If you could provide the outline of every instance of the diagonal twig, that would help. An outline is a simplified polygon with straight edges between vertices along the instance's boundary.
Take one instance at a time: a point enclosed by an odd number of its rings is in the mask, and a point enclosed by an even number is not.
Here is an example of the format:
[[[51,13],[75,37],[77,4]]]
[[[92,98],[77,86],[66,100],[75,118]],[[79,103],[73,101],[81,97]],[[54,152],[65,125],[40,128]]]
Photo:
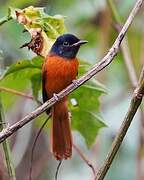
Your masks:
[[[32,180],[32,174],[33,166],[34,152],[36,145],[36,144],[41,133],[47,123],[51,116],[51,114],[49,114],[47,118],[42,125],[39,130],[38,133],[37,133],[32,146],[31,156],[30,167],[29,176],[29,180]]]
[[[124,58],[125,65],[128,73],[129,78],[134,89],[137,85],[138,79],[135,71],[134,66],[132,62],[132,60],[129,47],[128,44],[128,40],[126,35],[125,38],[122,43],[121,46],[122,53]],[[112,15],[113,19],[114,22],[116,23],[115,28],[119,33],[121,28],[122,23],[121,18],[114,4],[113,0],[107,0],[107,3]]]
[[[29,99],[35,101],[40,105],[42,105],[42,102],[30,95],[27,95],[27,94],[14,89],[9,88],[1,86],[0,87],[0,91],[2,91],[13,94],[18,96],[22,96],[21,97]]]
[[[76,146],[73,142],[73,147],[77,152],[79,155],[83,160],[91,169],[95,177],[95,175],[96,174],[94,166],[90,161],[81,151],[78,146]]]
[[[139,86],[135,89],[132,100],[131,101],[130,106],[122,124],[119,131],[118,132],[113,142],[110,150],[102,166],[99,170],[95,178],[95,180],[103,180],[111,165],[120,147],[125,136],[136,113],[142,101],[142,99],[144,95],[144,67],[143,67],[140,78],[139,82]]]
[[[35,100],[33,96],[28,95],[22,92],[18,91],[14,89],[9,88],[1,86],[0,87],[0,91],[3,91],[14,94],[18,96],[23,96],[21,97],[27,98],[33,100]]]
[[[122,43],[121,48],[124,59],[125,64],[128,74],[130,80],[132,85],[133,89],[137,86],[138,80],[135,68],[134,67],[132,60],[128,43],[128,40],[126,36]],[[141,153],[143,146],[143,137],[144,119],[144,115],[142,106],[140,106],[140,117],[139,134],[139,144],[137,150],[137,157],[136,161],[137,163],[136,170],[137,178],[135,179],[140,180],[142,179],[142,153]],[[122,22],[119,14],[116,8],[113,0],[107,0],[107,3],[112,15],[114,23],[115,21],[115,24],[116,22],[118,33],[121,26]]]
[[[78,79],[76,83],[73,83],[59,93],[58,92],[57,96],[59,100],[73,91],[83,84],[99,72],[103,70],[105,67],[109,65],[117,54],[118,53],[121,42],[123,39],[129,27],[134,19],[134,18],[142,5],[142,4],[144,1],[144,0],[138,0],[134,7],[120,32],[113,45],[105,56],[100,62],[96,64],[86,73],[80,78]],[[2,142],[11,135],[15,132],[33,119],[40,115],[42,113],[47,109],[53,105],[57,100],[57,98],[53,97],[51,99],[46,102],[41,106],[37,108],[37,109],[33,111],[18,122],[2,130],[2,132],[0,132],[0,142]]]

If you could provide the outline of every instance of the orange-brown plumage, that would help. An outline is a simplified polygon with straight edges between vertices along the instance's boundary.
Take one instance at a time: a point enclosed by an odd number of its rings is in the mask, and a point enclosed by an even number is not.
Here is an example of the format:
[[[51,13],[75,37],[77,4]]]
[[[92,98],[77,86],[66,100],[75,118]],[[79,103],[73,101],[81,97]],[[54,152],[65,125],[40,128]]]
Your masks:
[[[66,59],[55,55],[51,55],[47,57],[43,65],[43,73],[45,70],[45,86],[47,93],[47,94],[50,99],[53,95],[53,93],[57,93],[59,92],[66,87],[72,82],[72,80],[76,79],[76,78],[78,71],[78,62],[77,58],[74,58],[70,60],[66,60]]]
[[[52,97],[54,93],[58,93],[72,83],[72,81],[77,78],[76,77],[78,72],[78,61],[76,57],[79,47],[83,44],[87,42],[85,41],[81,41],[76,37],[75,36],[70,34],[66,34],[66,35],[61,36],[57,39],[48,55],[45,60],[42,69],[43,91],[43,100],[44,102]],[[68,110],[68,106],[67,97],[64,97],[59,101],[54,104],[50,111],[51,111],[52,115],[52,149],[53,153],[57,160],[60,160],[70,158],[72,154],[72,137],[69,117]],[[48,110],[47,113],[49,112]]]
[[[53,55],[49,55],[46,59],[43,65],[43,74],[45,74],[45,82],[44,87],[47,93],[47,95],[50,99],[52,97],[54,93],[58,93],[67,86],[72,83],[72,80],[76,79],[77,74],[78,70],[78,62],[77,58],[74,58],[69,61],[64,58],[57,56]],[[58,102],[53,106],[51,111],[52,113],[53,124],[52,127],[52,150],[56,158],[56,159],[60,160],[63,158],[67,159],[71,157],[72,151],[72,138],[70,125],[68,113],[67,97],[64,97],[63,99]]]

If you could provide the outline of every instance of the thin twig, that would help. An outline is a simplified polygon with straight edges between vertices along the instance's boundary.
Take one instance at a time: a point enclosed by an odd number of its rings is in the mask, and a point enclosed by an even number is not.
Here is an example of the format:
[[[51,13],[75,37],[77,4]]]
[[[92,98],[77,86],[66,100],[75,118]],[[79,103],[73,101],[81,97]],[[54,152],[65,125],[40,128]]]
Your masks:
[[[39,178],[43,173],[43,169],[44,171],[46,166],[47,168],[47,165],[50,159],[50,154],[47,150],[43,152],[34,163],[33,166],[33,180],[39,179]],[[24,176],[26,177],[23,177],[23,180],[29,180],[29,173]]]
[[[143,166],[143,157],[144,141],[144,118],[143,105],[141,105],[140,117],[139,130],[139,140],[138,144],[139,143],[137,148],[136,165],[136,180],[142,180],[144,179]],[[144,37],[144,33],[141,35],[143,35],[142,40],[141,55],[141,59],[140,57],[141,61],[140,61],[143,65],[144,60],[143,62],[144,47],[143,43]]]
[[[114,58],[117,54],[118,53],[121,42],[123,39],[129,27],[134,19],[134,18],[142,5],[142,4],[144,1],[144,0],[138,0],[134,7],[120,32],[113,45],[109,50],[105,57],[98,63],[94,65],[91,69],[80,78],[77,81],[77,82],[71,84],[66,88],[59,93],[57,94],[58,100],[62,99],[62,98],[70,93],[76,89],[90,79],[99,72],[101,71],[112,62]],[[35,110],[30,113],[30,114],[26,116],[18,122],[2,130],[2,132],[0,132],[0,142],[2,142],[11,135],[15,132],[33,119],[40,115],[42,113],[47,109],[51,107],[53,104],[57,102],[57,98],[53,97],[52,98],[39,107]]]
[[[34,140],[34,142],[32,146],[31,157],[30,166],[29,179],[30,180],[32,180],[32,167],[33,163],[34,153],[35,147],[40,134],[48,121],[51,115],[50,113],[47,118],[44,122],[40,129],[39,130]]]
[[[129,48],[128,43],[127,36],[122,43],[121,47],[123,56],[124,58],[125,65],[127,69],[128,75],[131,82],[133,88],[135,88],[137,85],[138,80],[137,77],[134,66],[132,62],[132,61]]]
[[[58,173],[63,161],[64,160],[60,160],[57,167],[55,175],[55,180],[58,180]]]
[[[32,180],[32,169],[33,165],[32,167],[33,163],[33,160],[35,147],[40,134],[48,121],[51,115],[50,113],[47,118],[42,125],[39,130],[34,140],[32,147],[31,155],[30,166],[29,176],[29,180]]]
[[[133,87],[134,89],[137,85],[137,83],[138,81],[134,66],[132,62],[132,59],[130,54],[130,50],[129,48],[127,36],[125,36],[125,38],[122,43],[121,45],[122,53],[124,58],[125,66],[126,66],[129,77],[130,80]],[[113,19],[117,26],[117,28],[116,28],[119,33],[120,31],[120,30],[122,23],[120,15],[119,15],[115,6],[113,2],[113,0],[107,0],[107,2],[108,6],[111,11],[111,13],[113,17]]]
[[[8,140],[7,140],[3,142],[3,149],[5,157],[6,164],[9,178],[9,180],[16,180],[15,171],[14,167],[12,163],[11,153],[10,150],[10,146]],[[0,100],[0,130],[2,130],[4,128],[6,123],[5,122],[3,110],[3,108],[1,102],[1,98]]]
[[[42,105],[41,101],[39,101],[39,100],[34,98],[33,96],[25,94],[25,93],[19,91],[9,88],[1,86],[0,87],[0,91],[2,91],[17,95],[18,96],[20,96],[31,100],[35,101],[40,105]]]
[[[108,6],[112,13],[113,20],[118,23],[121,24],[121,18],[118,13],[114,5],[113,0],[107,0],[107,2]]]
[[[91,169],[95,177],[95,172],[96,174],[94,166],[89,160],[77,146],[73,143],[73,146],[75,150],[76,150],[79,155],[83,160]]]
[[[33,98],[33,96],[28,95],[19,91],[9,88],[0,86],[0,91],[3,91],[14,94],[18,96],[23,96],[21,97],[27,98],[32,100],[36,100]]]
[[[95,180],[103,180],[111,165],[120,147],[125,136],[136,113],[142,101],[142,100],[144,93],[144,76],[143,72],[144,70],[144,66],[141,74],[143,74],[140,78],[140,82],[141,82],[137,88],[135,89],[132,100],[131,101],[130,106],[122,124],[119,131],[118,132],[113,142],[110,150],[102,166],[99,170],[95,178]]]
[[[94,176],[95,176],[95,169],[93,165],[90,161],[84,154],[80,149],[78,146],[73,143],[72,145],[73,147],[81,158],[90,168],[91,169]],[[70,120],[72,115],[70,112],[69,112]]]

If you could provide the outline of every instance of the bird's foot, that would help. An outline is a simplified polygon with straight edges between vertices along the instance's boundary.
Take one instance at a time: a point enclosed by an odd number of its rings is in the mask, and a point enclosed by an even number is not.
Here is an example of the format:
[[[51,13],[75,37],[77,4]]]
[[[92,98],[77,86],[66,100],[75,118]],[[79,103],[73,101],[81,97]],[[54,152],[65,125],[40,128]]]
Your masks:
[[[80,85],[79,84],[78,81],[74,79],[73,81],[72,79],[72,83],[76,86]]]
[[[53,96],[57,102],[59,100],[59,96],[55,93],[53,93]]]

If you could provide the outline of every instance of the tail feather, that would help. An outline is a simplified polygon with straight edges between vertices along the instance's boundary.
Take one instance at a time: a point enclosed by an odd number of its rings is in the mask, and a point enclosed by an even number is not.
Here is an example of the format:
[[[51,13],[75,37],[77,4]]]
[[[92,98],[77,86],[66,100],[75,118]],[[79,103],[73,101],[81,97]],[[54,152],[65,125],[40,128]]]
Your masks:
[[[52,118],[53,122],[52,131],[52,149],[53,153],[57,160],[62,160],[63,158],[66,159],[71,157],[72,153],[72,138],[70,125],[68,111],[66,98],[65,98],[58,102],[53,106],[52,111]]]

